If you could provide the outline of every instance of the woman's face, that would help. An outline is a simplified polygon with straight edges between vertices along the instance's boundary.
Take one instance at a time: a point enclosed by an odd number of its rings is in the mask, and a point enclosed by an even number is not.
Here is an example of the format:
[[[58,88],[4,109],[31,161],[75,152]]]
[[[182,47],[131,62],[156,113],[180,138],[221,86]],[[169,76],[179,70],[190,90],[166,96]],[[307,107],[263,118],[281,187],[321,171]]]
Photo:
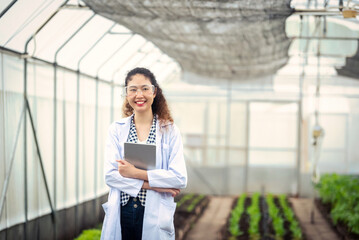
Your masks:
[[[142,113],[148,111],[152,111],[151,106],[153,102],[156,95],[156,93],[155,89],[153,89],[151,82],[148,78],[141,74],[135,74],[137,75],[133,75],[127,85],[127,95],[126,97],[130,105],[134,110],[135,113]]]

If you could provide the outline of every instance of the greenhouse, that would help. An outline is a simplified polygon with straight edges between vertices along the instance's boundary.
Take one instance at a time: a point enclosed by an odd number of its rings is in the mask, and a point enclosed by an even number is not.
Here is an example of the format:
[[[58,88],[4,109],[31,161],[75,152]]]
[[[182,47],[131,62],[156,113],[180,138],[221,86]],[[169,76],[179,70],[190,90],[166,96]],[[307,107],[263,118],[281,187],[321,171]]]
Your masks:
[[[0,240],[23,239],[101,239],[125,239],[123,214],[126,194],[135,208],[142,205],[142,239],[241,239],[306,240],[359,239],[359,0],[191,0],[181,1],[135,0],[131,1],[117,0],[1,0],[0,8]],[[144,169],[113,156],[114,171],[111,176],[119,183],[110,182],[108,169],[109,145],[114,127],[120,129],[126,116],[131,116],[124,141],[114,138],[115,150],[121,153],[129,145],[134,130],[136,146],[156,144],[153,170],[147,164]],[[169,107],[170,134],[162,131],[162,113],[152,109],[162,92]],[[140,128],[145,106],[152,115],[144,139]],[[145,175],[127,176],[124,167]],[[142,72],[146,69],[154,74],[156,82]],[[168,216],[162,208],[166,205],[173,212]],[[126,115],[126,105],[132,107],[132,114]],[[107,234],[108,227],[117,234]],[[143,71],[130,76],[132,70]],[[171,178],[162,182],[160,176]],[[152,126],[155,136],[151,142]],[[128,187],[118,189],[114,184]],[[150,96],[144,100],[130,100]]]

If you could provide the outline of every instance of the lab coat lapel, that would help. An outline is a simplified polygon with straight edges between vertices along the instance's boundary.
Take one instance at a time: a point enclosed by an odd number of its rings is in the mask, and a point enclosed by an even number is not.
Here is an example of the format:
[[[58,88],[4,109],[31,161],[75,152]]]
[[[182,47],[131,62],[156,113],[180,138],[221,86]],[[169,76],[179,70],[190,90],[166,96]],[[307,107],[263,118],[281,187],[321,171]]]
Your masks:
[[[131,118],[133,116],[128,117],[123,119],[117,122],[120,124],[119,138],[118,136],[120,147],[121,145],[121,150],[120,155],[121,153],[121,159],[124,159],[124,142],[126,142],[128,137],[129,131],[130,130]]]
[[[161,169],[162,163],[162,132],[160,131],[160,127],[158,119],[156,122],[156,167],[157,169]]]

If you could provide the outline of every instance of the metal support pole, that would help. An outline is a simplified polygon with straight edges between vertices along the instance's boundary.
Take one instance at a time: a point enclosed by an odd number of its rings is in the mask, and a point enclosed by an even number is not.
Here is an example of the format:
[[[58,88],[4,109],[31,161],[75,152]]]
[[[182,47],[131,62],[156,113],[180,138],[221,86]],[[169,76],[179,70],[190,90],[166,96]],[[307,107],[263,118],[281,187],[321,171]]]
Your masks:
[[[247,101],[246,104],[246,123],[245,148],[245,155],[244,174],[244,192],[247,193],[248,191],[248,179],[249,173],[248,175],[249,167],[249,153],[250,147],[249,143],[250,137],[250,102]]]
[[[44,170],[43,163],[41,155],[40,149],[36,132],[33,120],[29,103],[27,98],[25,96],[25,100],[26,108],[28,112],[30,121],[35,143],[37,151],[37,154],[39,158],[39,161],[43,178],[47,195],[47,196],[51,210],[52,219],[54,220],[54,210],[50,195],[50,192],[48,187],[46,175]]]
[[[208,121],[210,120],[209,115],[209,106],[208,101],[206,101],[205,106],[203,126],[203,133],[201,146],[202,152],[202,160],[201,164],[205,166],[207,165],[208,161],[207,157],[208,145],[208,135],[209,137],[208,130]]]
[[[0,19],[5,13],[6,15],[6,13],[17,1],[18,0],[13,0],[12,2],[8,4],[8,5],[0,14]]]
[[[53,172],[54,180],[53,185],[54,191],[53,195],[54,199],[54,210],[55,208],[53,220],[54,218],[54,230],[53,235],[54,233],[54,238],[55,240],[57,235],[56,228],[56,216],[57,196],[57,66],[56,61],[53,66],[54,66],[54,87],[53,92],[54,96],[53,103],[53,111],[54,116],[53,123],[54,124],[53,129]]]
[[[355,37],[337,37],[319,36],[290,36],[287,38],[290,38],[292,40],[300,39],[313,40],[331,40],[338,41],[336,40],[351,41],[358,41],[359,39],[359,38]]]
[[[66,125],[66,102],[65,97],[63,97],[62,106],[62,112],[63,118],[62,116],[63,124],[63,143],[62,141],[63,149],[63,170],[64,168],[63,175],[63,184],[64,200],[68,199],[67,198],[67,170],[66,172],[67,166],[67,149],[66,145],[67,143],[66,138],[67,140]],[[63,223],[66,223],[66,217],[63,217]],[[65,85],[63,80],[63,89],[65,89]],[[65,211],[65,215],[66,216],[66,213]]]
[[[297,145],[296,166],[296,195],[299,196],[301,188],[301,154],[302,148],[301,150],[302,144],[301,145],[302,137],[302,122],[303,110],[302,106],[303,102],[303,83],[305,72],[305,65],[308,61],[304,61],[302,67],[302,72],[300,76],[299,83],[299,100],[297,104],[298,107],[297,112]],[[300,38],[302,38],[303,30],[303,18],[301,15],[300,20]],[[309,41],[307,41],[304,49],[307,53],[309,45]]]
[[[221,101],[217,101],[217,115],[216,113],[217,118],[216,135],[216,140],[217,146],[220,146],[221,144],[221,127],[222,125],[220,121],[221,119],[221,113],[220,115],[221,109]],[[221,154],[220,153],[220,148],[216,148],[216,159],[220,159]]]
[[[297,183],[296,190],[296,195],[299,196],[301,187],[301,149],[302,143],[301,145],[302,135],[302,90],[300,90],[300,96],[297,106],[298,104],[297,117],[297,147],[296,166],[296,179]]]
[[[7,112],[6,105],[5,91],[6,87],[4,77],[4,54],[0,52],[1,56],[1,64],[0,68],[1,72],[1,91],[2,103],[0,107],[1,114],[2,130],[2,144],[3,150],[1,154],[0,158],[2,157],[4,159],[2,172],[5,177],[6,175],[7,164],[6,160],[7,154],[6,144],[5,146],[6,140],[6,122],[5,113]],[[2,211],[2,207],[4,203],[2,203],[1,204],[1,199],[0,202],[0,220],[1,222]],[[4,202],[6,198],[5,193],[4,196]],[[3,186],[3,191],[5,188],[5,186]],[[0,195],[1,198],[3,196],[1,195]],[[5,185],[6,181],[4,181]],[[7,223],[6,226],[7,228]]]
[[[26,240],[27,238],[27,232],[28,214],[28,197],[27,193],[28,193],[27,187],[28,189],[27,182],[27,115],[25,110],[24,117],[24,170],[24,205],[25,215],[24,234],[24,239]],[[27,97],[27,60],[25,57],[24,62],[24,99],[28,98]],[[25,106],[26,108],[26,104],[25,102]]]
[[[99,85],[99,81],[96,81],[96,96],[95,117],[95,123],[94,130],[95,128],[94,149],[94,194],[95,196],[94,207],[93,211],[95,215],[96,214],[97,196],[97,181],[98,175],[97,177],[98,163],[98,99]]]
[[[225,163],[223,181],[223,194],[228,194],[228,190],[229,190],[228,186],[229,182],[229,169],[228,171],[229,165],[229,159],[230,153],[229,155],[230,147],[230,131],[231,125],[230,127],[231,121],[231,106],[232,102],[231,95],[231,83],[233,83],[229,80],[228,82],[227,97],[226,119],[226,126],[225,145]]]
[[[76,194],[76,198],[75,217],[75,231],[76,235],[79,231],[78,226],[78,213],[79,193],[79,125],[80,97],[80,89],[79,91],[80,85],[80,75],[78,71],[77,78],[77,91],[76,110],[76,157],[76,162],[75,171],[76,177],[75,175]]]

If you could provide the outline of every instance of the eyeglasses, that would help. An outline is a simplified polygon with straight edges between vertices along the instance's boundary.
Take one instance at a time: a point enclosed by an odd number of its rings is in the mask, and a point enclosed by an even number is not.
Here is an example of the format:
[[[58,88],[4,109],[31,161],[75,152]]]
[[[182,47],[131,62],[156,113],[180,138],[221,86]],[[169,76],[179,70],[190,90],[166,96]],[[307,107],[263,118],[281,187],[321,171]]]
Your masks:
[[[125,87],[125,92],[126,96],[132,96],[137,95],[139,91],[140,91],[142,95],[149,95],[154,93],[155,91],[155,86],[153,85],[133,85]]]

